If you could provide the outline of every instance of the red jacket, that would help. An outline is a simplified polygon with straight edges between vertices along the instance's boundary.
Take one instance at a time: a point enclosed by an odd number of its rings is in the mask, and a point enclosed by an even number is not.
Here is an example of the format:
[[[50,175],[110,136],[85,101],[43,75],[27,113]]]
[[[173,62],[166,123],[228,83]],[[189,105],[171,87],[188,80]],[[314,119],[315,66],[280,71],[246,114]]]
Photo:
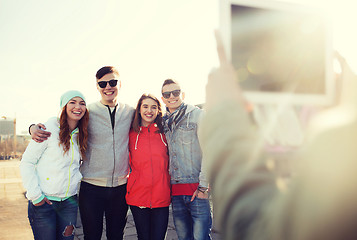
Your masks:
[[[129,134],[130,167],[132,171],[129,176],[127,186],[126,200],[128,205],[132,205],[140,207],[156,208],[169,206],[171,201],[170,194],[170,177],[168,168],[169,160],[167,145],[164,134],[156,133],[158,129],[156,124],[152,124],[147,127],[141,127],[139,134],[131,130]]]

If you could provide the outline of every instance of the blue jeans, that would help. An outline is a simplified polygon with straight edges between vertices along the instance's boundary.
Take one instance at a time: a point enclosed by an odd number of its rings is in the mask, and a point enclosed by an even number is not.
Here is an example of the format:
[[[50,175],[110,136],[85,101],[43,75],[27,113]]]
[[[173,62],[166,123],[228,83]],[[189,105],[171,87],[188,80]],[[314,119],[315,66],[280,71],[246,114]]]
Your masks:
[[[138,240],[165,240],[168,223],[169,211],[169,207],[155,208],[140,208],[136,206],[130,206],[131,212],[132,212],[138,236]]]
[[[103,218],[105,214],[106,226],[106,235],[108,240],[122,240],[127,219],[127,214],[128,206],[125,199],[126,191],[126,184],[116,187],[103,187],[90,184],[85,182],[81,182],[79,197],[79,206],[85,240],[100,240],[102,235],[103,227]]]
[[[34,206],[31,201],[29,201],[28,208],[28,216],[29,220],[34,236],[35,240],[74,240],[74,226],[76,225],[78,205],[77,200],[77,196],[73,196],[63,201],[51,201],[52,205],[45,203],[40,206]]]
[[[191,203],[191,196],[181,195],[183,196],[172,196],[172,203],[173,217],[174,223],[179,240],[207,240],[211,239],[211,234],[212,220],[210,204],[208,199],[195,198]]]

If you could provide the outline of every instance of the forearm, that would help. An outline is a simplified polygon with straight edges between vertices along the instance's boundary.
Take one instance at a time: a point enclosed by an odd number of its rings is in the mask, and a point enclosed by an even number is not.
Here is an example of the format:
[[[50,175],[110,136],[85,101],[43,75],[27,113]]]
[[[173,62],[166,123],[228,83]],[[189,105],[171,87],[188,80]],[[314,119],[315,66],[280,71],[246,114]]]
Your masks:
[[[30,161],[26,161],[26,157],[24,160],[24,157],[21,161],[20,168],[22,179],[23,184],[25,189],[26,189],[27,193],[26,195],[28,199],[36,203],[38,203],[35,201],[40,199],[42,195],[42,192],[39,185],[38,179],[36,175],[35,164],[31,163]]]
[[[207,174],[207,170],[205,157],[202,153],[201,164],[201,168],[199,174],[199,187],[206,188],[210,187],[209,186],[209,183]],[[202,109],[200,112],[199,120],[197,121],[197,134],[198,140],[200,144],[201,152],[202,150],[200,135],[198,133],[200,131],[201,127],[202,121],[205,117],[206,114],[205,113]]]
[[[31,136],[32,134],[32,129],[35,125],[36,124],[31,124],[29,127],[28,131]]]
[[[199,187],[209,188],[207,187],[209,187],[209,183],[207,173],[206,160],[204,156],[204,154],[202,157],[200,173],[199,174]]]
[[[42,196],[42,192],[39,185],[38,177],[36,173],[37,164],[41,156],[45,150],[47,146],[47,142],[42,143],[38,143],[31,141],[24,153],[20,165],[20,169],[22,180],[24,186],[27,191],[27,196],[29,200],[34,201],[38,200]]]

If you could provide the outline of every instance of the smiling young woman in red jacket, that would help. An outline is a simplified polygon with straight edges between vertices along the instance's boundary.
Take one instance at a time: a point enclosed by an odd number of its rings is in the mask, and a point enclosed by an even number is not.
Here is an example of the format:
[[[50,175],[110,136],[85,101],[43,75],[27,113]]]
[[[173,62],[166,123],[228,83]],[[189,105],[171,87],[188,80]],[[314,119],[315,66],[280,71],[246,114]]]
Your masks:
[[[139,240],[144,239],[150,239],[154,240],[165,239],[168,222],[170,199],[170,177],[168,169],[168,164],[169,160],[166,140],[162,130],[162,114],[160,102],[157,98],[150,94],[143,94],[139,100],[137,105],[135,114],[129,136],[129,142],[130,162],[131,172],[128,179],[126,199],[133,215],[136,228]]]

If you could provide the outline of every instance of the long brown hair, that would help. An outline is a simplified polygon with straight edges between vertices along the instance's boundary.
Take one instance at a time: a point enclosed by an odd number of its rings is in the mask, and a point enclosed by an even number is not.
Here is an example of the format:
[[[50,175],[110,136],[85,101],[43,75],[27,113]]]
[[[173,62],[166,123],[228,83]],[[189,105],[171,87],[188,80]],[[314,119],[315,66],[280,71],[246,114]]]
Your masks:
[[[142,119],[141,117],[140,110],[143,100],[150,98],[156,102],[158,106],[158,114],[154,122],[155,123],[157,124],[158,130],[157,132],[163,133],[162,120],[162,112],[161,105],[159,101],[154,95],[150,94],[146,94],[144,93],[140,98],[137,104],[134,116],[131,127],[133,130],[134,131],[138,133],[140,130],[141,123]]]
[[[87,109],[84,115],[79,121],[77,126],[79,130],[78,139],[79,146],[81,155],[82,156],[82,160],[85,160],[85,151],[87,150],[88,142],[88,131],[89,113]],[[68,152],[70,147],[70,138],[71,140],[70,133],[71,135],[67,119],[67,111],[66,113],[67,103],[63,108],[60,117],[60,126],[59,141],[59,145],[63,145],[64,153]]]

